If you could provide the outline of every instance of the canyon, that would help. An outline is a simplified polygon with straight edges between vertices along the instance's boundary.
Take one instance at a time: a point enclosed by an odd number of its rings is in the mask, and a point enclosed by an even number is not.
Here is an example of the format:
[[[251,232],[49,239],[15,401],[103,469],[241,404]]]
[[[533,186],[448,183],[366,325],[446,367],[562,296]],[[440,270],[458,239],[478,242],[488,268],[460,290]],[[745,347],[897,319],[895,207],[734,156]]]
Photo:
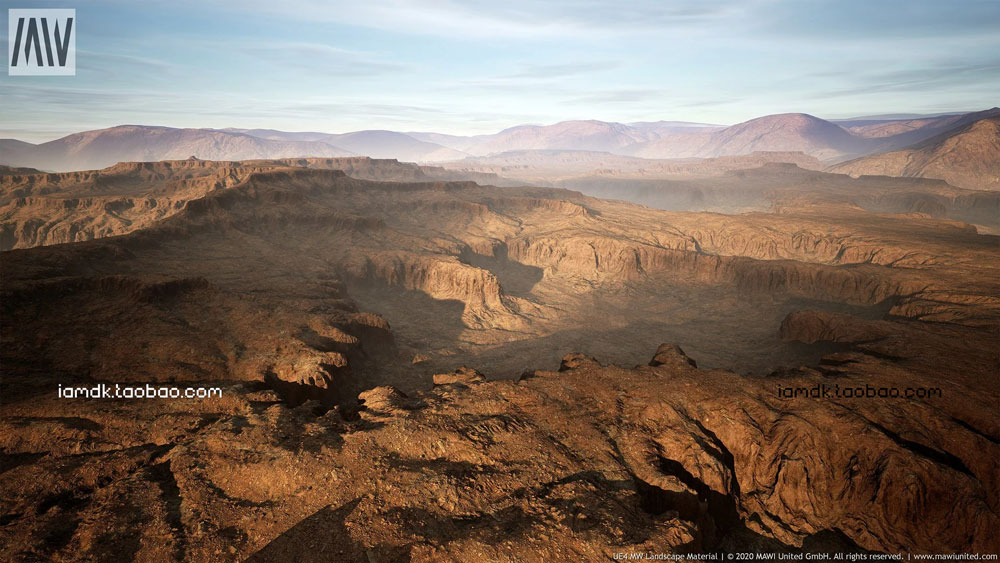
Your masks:
[[[277,560],[458,560],[607,559],[620,552],[990,552],[999,550],[1000,363],[995,352],[1000,321],[999,192],[959,188],[941,180],[829,173],[815,154],[762,152],[688,163],[596,154],[576,152],[510,153],[431,166],[360,157],[125,162],[100,170],[54,173],[9,169],[0,174],[2,393],[0,551],[4,559]],[[222,396],[201,400],[93,400],[60,398],[55,389],[99,384],[218,387]],[[825,386],[852,392],[813,397]]]
[[[10,55],[0,94],[0,562],[274,563],[769,562],[865,563],[1000,559],[1000,106],[1000,2],[563,1],[133,2],[98,0],[65,5],[42,1],[5,10]]]

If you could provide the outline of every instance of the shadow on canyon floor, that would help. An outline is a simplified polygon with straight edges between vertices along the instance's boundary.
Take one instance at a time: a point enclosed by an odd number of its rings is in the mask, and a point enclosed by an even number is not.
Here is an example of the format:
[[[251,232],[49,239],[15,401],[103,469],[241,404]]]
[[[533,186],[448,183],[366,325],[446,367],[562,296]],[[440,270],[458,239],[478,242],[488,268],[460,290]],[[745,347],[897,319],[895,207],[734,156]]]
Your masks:
[[[541,268],[523,264],[510,259],[505,245],[500,245],[494,251],[494,256],[489,256],[466,251],[459,256],[459,260],[465,264],[490,271],[494,274],[507,295],[532,300],[532,291],[537,284],[542,281],[544,272]]]
[[[362,309],[377,312],[390,323],[398,350],[394,361],[372,365],[366,375],[371,385],[393,384],[406,392],[430,387],[432,374],[451,372],[460,366],[474,366],[491,379],[511,379],[530,369],[555,369],[566,352],[580,352],[605,363],[631,367],[644,352],[665,341],[679,344],[701,367],[762,376],[778,370],[818,364],[822,356],[851,348],[849,344],[784,342],[779,335],[780,324],[787,314],[805,309],[849,314],[866,319],[883,319],[896,299],[873,305],[855,305],[780,295],[772,296],[744,293],[729,285],[703,286],[652,283],[612,290],[596,290],[573,296],[571,306],[553,308],[550,316],[533,320],[530,332],[469,329],[462,320],[463,304],[458,300],[437,300],[420,291],[403,289],[376,282],[352,283],[347,291]],[[518,296],[529,301],[543,301],[530,291],[540,282],[528,282],[541,271],[500,258],[475,257],[468,262],[493,271],[501,281],[513,277]],[[469,338],[490,333],[496,344],[483,344],[481,338]]]

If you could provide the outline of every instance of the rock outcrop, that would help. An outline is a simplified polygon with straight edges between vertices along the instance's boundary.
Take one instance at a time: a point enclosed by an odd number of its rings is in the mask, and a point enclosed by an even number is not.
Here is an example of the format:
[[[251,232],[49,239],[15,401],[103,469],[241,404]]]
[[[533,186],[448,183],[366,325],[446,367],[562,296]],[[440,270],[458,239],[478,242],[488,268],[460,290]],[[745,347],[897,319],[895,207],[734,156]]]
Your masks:
[[[563,371],[518,382],[502,381],[466,386],[442,385],[413,397],[387,386],[364,391],[358,411],[293,409],[238,386],[226,386],[227,400],[198,404],[204,414],[183,412],[183,403],[148,403],[70,418],[42,419],[28,411],[4,419],[7,426],[31,423],[36,432],[4,445],[11,457],[0,479],[8,490],[5,553],[72,554],[86,559],[117,551],[142,559],[243,559],[406,558],[452,559],[487,554],[493,558],[527,558],[540,552],[600,559],[622,552],[682,552],[740,548],[784,552],[802,549],[841,551],[989,552],[996,549],[997,468],[984,460],[998,455],[995,433],[941,409],[948,399],[891,399],[789,397],[782,392],[833,384],[829,376],[808,369],[762,380],[693,368],[674,345],[663,345],[649,366],[628,370],[589,361],[564,362]],[[837,368],[839,386],[871,385],[870,373],[896,361],[861,355]],[[71,454],[57,453],[50,436],[74,441],[106,438],[111,444],[68,465]],[[195,425],[155,446],[159,419]],[[49,534],[50,543],[32,543],[37,534]],[[919,417],[893,417],[897,408]],[[121,419],[139,414],[140,425]],[[133,523],[127,527],[106,527],[118,521]]]

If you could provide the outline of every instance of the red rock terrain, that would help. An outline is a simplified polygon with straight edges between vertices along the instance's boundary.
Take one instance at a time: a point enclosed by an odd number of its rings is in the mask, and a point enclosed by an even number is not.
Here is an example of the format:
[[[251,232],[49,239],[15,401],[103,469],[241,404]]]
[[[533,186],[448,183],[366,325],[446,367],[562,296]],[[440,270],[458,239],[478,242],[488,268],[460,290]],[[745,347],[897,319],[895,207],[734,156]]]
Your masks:
[[[470,172],[457,173],[434,167],[420,167],[414,164],[375,160],[366,156],[325,159],[288,159],[232,162],[191,159],[179,161],[121,163],[101,170],[57,174],[42,173],[36,170],[6,168],[5,179],[0,189],[0,249],[23,248],[42,245],[86,240],[127,233],[145,227],[182,209],[188,201],[236,185],[255,172],[290,166],[341,170],[352,177],[388,181],[446,179],[500,180],[493,175]]]
[[[723,189],[784,179],[773,210],[736,215],[658,210],[554,188],[488,186],[433,179],[434,169],[356,159],[229,163],[180,162],[134,165],[97,173],[3,176],[5,207],[30,219],[21,199],[37,198],[35,217],[71,226],[66,200],[112,198],[174,201],[168,213],[136,211],[111,230],[68,244],[37,237],[2,255],[2,506],[0,553],[7,560],[468,560],[607,559],[624,552],[769,551],[996,552],[1000,504],[997,332],[1000,328],[1000,254],[995,237],[940,214],[875,208],[920,197],[957,207],[968,194],[942,183],[874,182],[864,207],[859,188],[815,189],[833,175],[779,167],[729,175]],[[221,387],[223,396],[204,400],[95,400],[58,398],[57,387],[104,383]],[[822,387],[874,389],[875,397],[807,396]],[[116,221],[104,202],[103,211],[80,213],[99,222]],[[995,203],[971,198],[965,204],[972,215]]]

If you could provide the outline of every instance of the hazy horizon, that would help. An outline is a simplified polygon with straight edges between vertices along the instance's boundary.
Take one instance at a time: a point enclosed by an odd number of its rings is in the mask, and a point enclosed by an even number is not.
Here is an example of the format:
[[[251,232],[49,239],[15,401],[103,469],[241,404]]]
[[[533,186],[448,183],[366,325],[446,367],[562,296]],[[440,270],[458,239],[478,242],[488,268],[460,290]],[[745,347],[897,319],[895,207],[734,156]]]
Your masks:
[[[24,137],[5,136],[6,130],[0,129],[0,139],[13,139],[34,144],[40,144],[60,139],[73,134],[87,131],[109,129],[117,127],[161,127],[177,129],[197,129],[221,131],[232,130],[272,130],[284,133],[303,134],[311,133],[326,134],[342,134],[363,131],[387,131],[407,134],[432,133],[459,136],[468,136],[496,134],[508,129],[524,126],[549,126],[567,122],[599,121],[609,123],[617,123],[628,125],[639,123],[662,122],[688,124],[693,127],[705,126],[728,127],[737,123],[707,123],[668,119],[656,120],[614,121],[595,120],[587,118],[576,118],[556,122],[518,123],[509,125],[493,131],[463,134],[445,130],[396,130],[378,127],[354,130],[334,130],[308,129],[296,130],[278,129],[271,127],[243,127],[235,124],[223,127],[194,127],[174,126],[157,123],[117,123],[90,129],[72,130],[61,134],[49,135],[37,135],[34,140]],[[855,115],[843,117],[835,117],[813,116],[830,121],[846,121],[867,119],[878,120],[900,120],[925,118],[972,113],[991,109],[984,107],[979,108],[922,114],[885,114]],[[794,114],[803,112],[780,112],[784,114]],[[749,117],[750,120],[764,116]],[[29,131],[27,137],[33,137]]]
[[[771,0],[618,4],[601,0],[580,4],[561,2],[468,3],[375,1],[362,5],[299,0],[276,7],[266,2],[155,2],[139,5],[113,0],[74,5],[33,1],[32,7],[69,7],[78,10],[78,75],[63,77],[1,76],[0,91],[4,107],[0,136],[41,143],[74,132],[130,123],[197,128],[266,128],[287,131],[347,132],[359,130],[430,131],[460,135],[493,133],[515,125],[583,119],[619,122],[674,120],[730,125],[767,114],[801,112],[831,120],[877,114],[934,114],[993,107],[1000,82],[1000,5],[993,2],[965,2],[962,10],[932,2],[846,2],[778,3]],[[5,1],[6,8],[25,7]]]

